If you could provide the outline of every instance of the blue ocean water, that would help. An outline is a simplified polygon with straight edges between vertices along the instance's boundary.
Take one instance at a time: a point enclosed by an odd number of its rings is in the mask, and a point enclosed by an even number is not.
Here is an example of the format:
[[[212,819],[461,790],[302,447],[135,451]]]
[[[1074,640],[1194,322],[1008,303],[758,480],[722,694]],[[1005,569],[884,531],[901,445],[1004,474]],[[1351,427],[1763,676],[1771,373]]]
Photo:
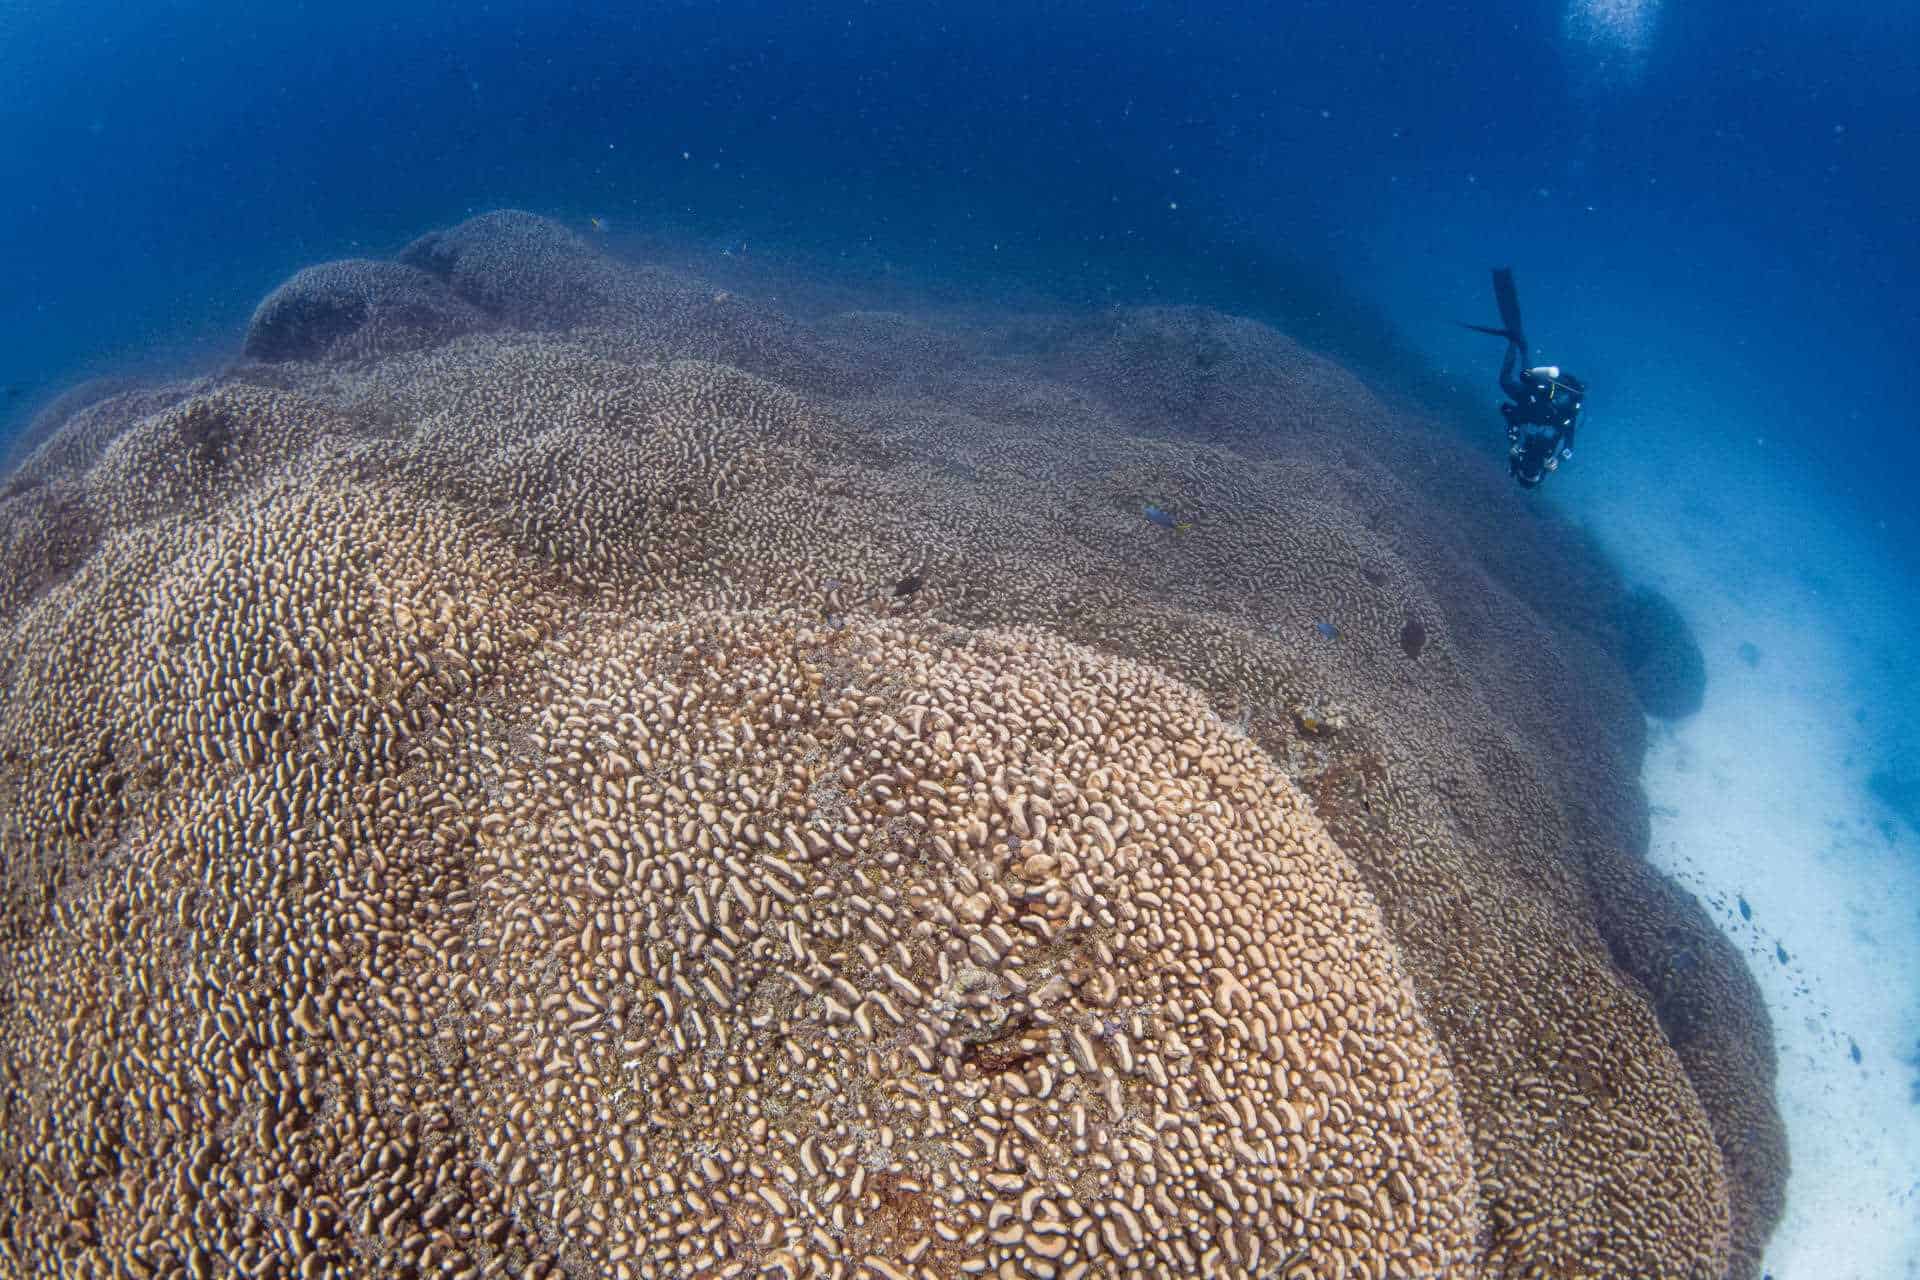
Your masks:
[[[472,209],[514,205],[817,255],[987,287],[1045,282],[1065,295],[1199,299],[1282,318],[1327,345],[1419,381],[1398,354],[1433,349],[1450,318],[1485,316],[1484,265],[1512,259],[1582,348],[1622,335],[1604,384],[1623,389],[1652,361],[1698,371],[1677,430],[1709,431],[1757,405],[1799,425],[1779,446],[1800,450],[1837,490],[1912,529],[1901,489],[1855,467],[1864,438],[1877,462],[1914,460],[1912,396],[1860,386],[1913,348],[1914,217],[1915,17],[1895,6],[1672,6],[1656,0],[1578,0],[1577,4],[1381,5],[932,4],[914,6],[660,3],[619,15],[590,4],[11,6],[0,12],[0,158],[18,183],[0,218],[6,268],[4,382],[25,397],[116,353],[228,334],[266,287],[316,257],[390,247]],[[1487,355],[1453,343],[1462,374]]]
[[[1464,3],[703,3],[148,3],[0,4],[0,338],[0,439],[76,379],[228,359],[254,303],[296,268],[331,257],[390,254],[422,231],[488,208],[524,207],[695,256],[748,255],[872,286],[964,299],[1206,303],[1271,321],[1485,440],[1490,467],[1504,448],[1493,409],[1498,344],[1454,324],[1493,321],[1486,269],[1514,265],[1541,355],[1580,371],[1594,391],[1577,456],[1542,497],[1593,523],[1635,573],[1665,586],[1703,631],[1717,697],[1745,689],[1737,644],[1777,653],[1816,632],[1831,660],[1802,703],[1846,731],[1831,767],[1868,844],[1920,859],[1920,705],[1911,680],[1920,615],[1920,414],[1912,370],[1920,323],[1920,9],[1895,3],[1618,0]],[[1920,1017],[1881,1038],[1911,1045]]]
[[[1514,263],[1541,337],[1595,386],[1588,440],[1682,437],[1700,451],[1682,479],[1711,485],[1717,459],[1766,449],[1803,497],[1869,529],[1872,548],[1911,575],[1920,564],[1920,517],[1907,495],[1920,457],[1920,412],[1904,369],[1920,335],[1914,154],[1920,109],[1920,15],[1898,4],[1678,5],[1652,0],[1454,5],[999,3],[905,5],[655,3],[630,13],[587,4],[153,5],[0,7],[0,170],[15,177],[0,213],[0,412],[12,427],[78,375],[225,355],[255,301],[293,269],[327,257],[388,253],[425,228],[505,205],[831,264],[864,281],[892,278],[989,297],[1036,291],[1074,301],[1198,300],[1267,319],[1476,426],[1485,421],[1496,349],[1451,322],[1489,319],[1485,268]]]

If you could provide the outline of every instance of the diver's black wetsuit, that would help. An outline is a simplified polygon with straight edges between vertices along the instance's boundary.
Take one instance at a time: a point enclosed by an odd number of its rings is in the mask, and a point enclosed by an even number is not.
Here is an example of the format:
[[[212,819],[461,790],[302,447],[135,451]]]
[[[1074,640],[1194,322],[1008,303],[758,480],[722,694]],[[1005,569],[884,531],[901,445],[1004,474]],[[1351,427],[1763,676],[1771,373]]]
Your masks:
[[[1527,370],[1525,342],[1510,336],[1500,375],[1500,386],[1513,402],[1500,407],[1508,426],[1510,472],[1523,487],[1537,487],[1547,471],[1557,468],[1560,457],[1572,450],[1584,389],[1577,379],[1567,376],[1551,380]]]
[[[1513,402],[1500,407],[1507,424],[1510,474],[1525,488],[1535,487],[1571,453],[1577,421],[1586,389],[1579,379],[1555,368],[1537,373],[1527,367],[1528,346],[1511,268],[1495,268],[1492,273],[1494,291],[1501,318],[1500,328],[1466,323],[1468,329],[1505,339],[1508,344],[1500,375],[1500,386]]]

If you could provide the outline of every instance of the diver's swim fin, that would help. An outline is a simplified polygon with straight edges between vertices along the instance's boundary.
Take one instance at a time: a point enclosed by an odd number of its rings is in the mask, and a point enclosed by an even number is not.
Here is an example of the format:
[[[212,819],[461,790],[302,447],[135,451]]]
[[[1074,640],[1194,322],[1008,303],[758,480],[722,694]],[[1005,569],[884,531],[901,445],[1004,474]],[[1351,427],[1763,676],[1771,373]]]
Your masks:
[[[1511,268],[1497,268],[1492,272],[1495,295],[1505,335],[1524,346],[1526,344],[1517,293]]]
[[[1494,290],[1503,325],[1499,328],[1461,322],[1463,326],[1474,331],[1503,338],[1522,347],[1527,346],[1521,319],[1516,289],[1511,268],[1493,269]]]

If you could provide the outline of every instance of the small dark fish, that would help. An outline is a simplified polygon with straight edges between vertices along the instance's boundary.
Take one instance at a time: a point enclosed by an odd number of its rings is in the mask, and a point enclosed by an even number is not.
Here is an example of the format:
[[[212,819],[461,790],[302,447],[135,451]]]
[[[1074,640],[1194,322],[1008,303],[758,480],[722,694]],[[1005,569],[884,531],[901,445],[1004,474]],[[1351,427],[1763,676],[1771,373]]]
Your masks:
[[[1178,532],[1184,531],[1190,527],[1189,522],[1178,521],[1173,514],[1154,504],[1147,504],[1143,511],[1145,518],[1155,525]]]
[[[1779,964],[1786,965],[1789,961],[1789,955],[1784,946],[1776,942],[1776,953]]]
[[[1852,1061],[1856,1064],[1862,1063],[1862,1053],[1856,1041],[1849,1037],[1850,1055]]]
[[[1328,621],[1322,621],[1315,624],[1315,628],[1323,638],[1330,640],[1337,639],[1340,634],[1339,628]]]
[[[1424,625],[1418,618],[1408,616],[1400,632],[1400,641],[1403,652],[1409,660],[1418,660],[1427,640],[1427,633]]]
[[[1751,907],[1747,900],[1742,896],[1738,896],[1738,903],[1739,909],[1743,920],[1751,921],[1752,916]]]
[[[11,400],[17,398],[22,395],[25,389],[23,385],[16,384],[12,384],[5,387],[4,394],[6,399]]]
[[[924,578],[919,574],[909,574],[901,579],[894,587],[893,595],[897,598],[905,598],[910,597],[918,592],[924,584]]]

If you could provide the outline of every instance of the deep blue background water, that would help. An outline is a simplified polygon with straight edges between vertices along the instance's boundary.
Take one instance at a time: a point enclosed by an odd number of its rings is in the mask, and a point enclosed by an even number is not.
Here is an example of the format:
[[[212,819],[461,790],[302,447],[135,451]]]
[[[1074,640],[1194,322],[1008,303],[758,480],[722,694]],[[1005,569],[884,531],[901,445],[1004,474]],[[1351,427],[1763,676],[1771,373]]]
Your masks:
[[[1906,571],[1920,563],[1917,506],[1920,247],[1920,15],[1889,0],[1663,3],[1659,0],[1478,0],[1456,3],[653,3],[622,7],[577,3],[257,4],[107,0],[53,6],[0,2],[0,383],[12,423],[82,373],[228,356],[254,303],[293,269],[327,257],[391,253],[420,231],[504,204],[752,252],[965,295],[1204,301],[1269,318],[1498,442],[1491,381],[1498,346],[1451,323],[1492,319],[1485,268],[1516,264],[1540,353],[1584,373],[1593,387],[1588,440],[1694,442],[1673,482],[1711,485],[1717,459],[1773,451],[1787,503],[1820,502]]]
[[[1585,325],[1632,326],[1656,356],[1732,342],[1745,360],[1702,379],[1700,403],[1675,407],[1690,429],[1722,420],[1716,383],[1789,410],[1815,459],[1860,448],[1916,458],[1914,392],[1900,374],[1916,343],[1915,216],[1920,20],[1865,3],[1778,5],[1592,0],[1599,9],[1648,16],[1637,75],[1615,41],[1570,37],[1565,3],[1147,5],[1142,3],[648,4],[616,17],[591,4],[96,3],[0,8],[0,173],[14,175],[0,213],[0,385],[47,389],[87,362],[198,337],[228,343],[253,302],[291,269],[328,255],[390,250],[423,229],[501,203],[819,253],[949,280],[1045,279],[1069,297],[1194,298],[1265,313],[1362,362],[1395,367],[1378,297],[1333,287],[1368,262],[1429,283],[1454,310],[1390,316],[1398,337],[1427,350],[1432,329],[1463,309],[1484,318],[1484,267],[1513,256],[1537,308],[1549,297],[1572,359]],[[1453,257],[1381,231],[1429,223],[1471,227],[1479,258]]]

